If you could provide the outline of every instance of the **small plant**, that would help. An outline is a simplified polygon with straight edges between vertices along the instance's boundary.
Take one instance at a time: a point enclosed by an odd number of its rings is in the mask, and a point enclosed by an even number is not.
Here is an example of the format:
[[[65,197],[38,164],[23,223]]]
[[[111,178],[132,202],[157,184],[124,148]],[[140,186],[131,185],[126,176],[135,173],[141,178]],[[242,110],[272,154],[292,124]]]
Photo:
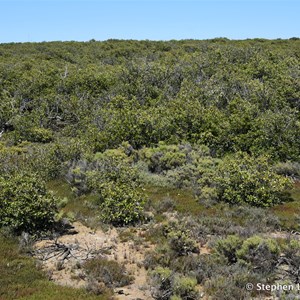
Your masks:
[[[196,278],[192,277],[189,277],[177,275],[174,277],[173,286],[173,293],[177,296],[178,296],[182,299],[186,300],[193,299],[197,299],[198,297],[198,293],[196,289],[197,282]]]
[[[194,239],[191,238],[187,231],[181,230],[173,230],[175,231],[171,231],[168,235],[168,238],[171,251],[172,249],[177,255],[181,256],[183,255],[187,255],[190,253],[195,253],[199,252],[199,250],[196,244]]]
[[[167,238],[170,249],[173,250],[173,253],[178,256],[182,256],[187,255],[190,253],[197,253],[200,251],[199,250],[196,243],[194,238],[192,236],[191,231],[184,227],[185,224],[179,224],[175,222],[172,222],[167,225],[166,225],[164,229],[166,238]]]
[[[56,270],[59,271],[63,270],[65,268],[64,263],[64,261],[63,260],[59,260],[58,262],[57,260],[56,266]]]
[[[167,268],[159,267],[157,267],[152,271],[150,275],[151,279],[151,284],[154,288],[154,290],[152,290],[152,296],[154,299],[163,300],[169,300],[173,293],[172,288],[173,274],[171,270]]]
[[[90,279],[90,277],[87,281],[86,289],[87,291],[92,293],[96,295],[101,295],[109,292],[109,288],[107,288],[105,284],[103,282],[99,282],[96,280]]]
[[[245,299],[249,299],[249,295],[246,290],[244,286],[242,287],[237,286],[235,281],[233,277],[231,276],[217,275],[212,278],[206,282],[205,286],[205,290],[211,295],[210,299],[215,300],[220,300]]]
[[[151,272],[150,276],[151,280],[151,284],[154,288],[152,294],[153,298],[161,300],[178,299],[182,299],[186,300],[191,299],[197,299],[199,295],[195,288],[196,288],[197,282],[196,278],[192,277],[183,276],[175,273],[168,268],[158,267]]]
[[[234,235],[230,235],[225,239],[219,240],[216,242],[215,249],[217,252],[225,256],[230,264],[236,263],[237,261],[237,256],[236,252],[241,248],[242,244],[242,240],[238,237]]]
[[[108,260],[103,258],[94,258],[96,259],[91,259],[84,263],[82,267],[90,281],[95,281],[104,283],[107,286],[112,288],[125,286],[131,283],[134,278],[126,274],[125,268],[117,262],[112,260]]]
[[[270,239],[264,239],[258,236],[254,236],[249,238],[244,241],[241,247],[236,253],[238,259],[247,264],[256,272],[265,273],[271,273],[274,269],[277,263],[279,257],[280,251],[278,244],[274,240]]]

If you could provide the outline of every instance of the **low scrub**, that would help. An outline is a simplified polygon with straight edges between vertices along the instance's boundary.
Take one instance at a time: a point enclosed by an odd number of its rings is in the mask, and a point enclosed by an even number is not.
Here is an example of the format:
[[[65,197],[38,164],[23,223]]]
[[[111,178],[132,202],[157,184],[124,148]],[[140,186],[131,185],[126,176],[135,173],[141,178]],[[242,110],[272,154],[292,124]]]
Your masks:
[[[97,258],[89,260],[83,264],[83,270],[87,275],[89,281],[93,281],[100,282],[104,283],[107,287],[111,287],[112,288],[125,286],[130,284],[134,278],[126,273],[125,267],[119,264],[118,262],[105,259],[106,258]]]

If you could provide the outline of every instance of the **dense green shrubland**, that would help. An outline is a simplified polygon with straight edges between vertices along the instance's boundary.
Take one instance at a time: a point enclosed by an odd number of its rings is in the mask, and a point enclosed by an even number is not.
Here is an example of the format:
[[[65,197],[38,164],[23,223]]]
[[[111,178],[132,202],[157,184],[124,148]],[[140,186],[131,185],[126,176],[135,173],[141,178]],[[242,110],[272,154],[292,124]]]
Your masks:
[[[284,40],[276,41],[258,40],[236,41],[223,40],[154,42],[146,41],[121,41],[111,40],[104,42],[78,43],[74,42],[63,43],[13,44],[0,44],[0,71],[1,81],[0,128],[5,127],[10,133],[15,144],[24,139],[35,142],[50,142],[57,133],[70,137],[78,137],[83,140],[94,150],[102,150],[116,147],[123,141],[128,141],[135,148],[154,145],[161,141],[174,144],[185,140],[191,143],[199,143],[208,146],[214,154],[221,155],[228,152],[243,151],[255,153],[268,153],[273,159],[288,160],[297,160],[299,155],[299,40]]]
[[[200,283],[212,299],[246,299],[257,294],[247,292],[244,287],[247,282],[277,282],[283,278],[292,283],[299,283],[299,243],[293,240],[265,238],[266,234],[282,229],[299,229],[297,202],[284,204],[288,200],[293,181],[300,178],[300,128],[299,39],[230,41],[224,38],[202,41],[189,40],[164,42],[111,40],[103,42],[90,41],[86,43],[68,42],[9,44],[0,44],[0,222],[3,232],[8,228],[16,233],[52,230],[56,220],[65,213],[58,214],[57,201],[43,183],[62,180],[68,189],[69,209],[73,205],[86,212],[92,210],[95,220],[118,226],[136,225],[147,221],[164,223],[151,227],[149,240],[158,242],[154,250],[147,255],[144,265],[148,269],[155,299],[196,299],[199,295],[196,285]],[[97,294],[107,291],[102,282],[111,287],[120,286],[131,281],[122,268],[110,261],[96,259],[83,266],[89,279],[89,290]],[[208,246],[210,254],[199,253],[199,244]],[[113,269],[113,274],[102,272],[102,266]],[[174,221],[165,221],[177,213]],[[299,196],[293,191],[294,200]]]

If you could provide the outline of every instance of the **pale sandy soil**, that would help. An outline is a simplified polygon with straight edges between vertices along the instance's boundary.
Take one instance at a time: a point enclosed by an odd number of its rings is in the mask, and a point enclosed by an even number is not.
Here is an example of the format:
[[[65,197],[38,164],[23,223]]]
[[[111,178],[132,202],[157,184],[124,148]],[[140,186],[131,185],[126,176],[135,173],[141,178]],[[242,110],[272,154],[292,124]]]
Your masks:
[[[42,268],[48,273],[51,280],[61,285],[65,285],[77,288],[86,286],[86,282],[82,274],[82,270],[78,266],[87,259],[101,255],[110,260],[114,260],[125,265],[127,272],[135,278],[133,283],[125,287],[115,289],[116,299],[153,299],[151,296],[150,287],[147,282],[147,272],[142,265],[146,251],[154,247],[144,242],[137,245],[132,241],[128,240],[120,242],[119,234],[116,229],[111,229],[105,232],[100,229],[92,230],[78,222],[74,222],[71,234],[66,234],[59,237],[56,241],[52,240],[43,240],[38,242],[34,245],[36,256],[42,263]],[[71,250],[69,252],[61,248],[61,251],[45,251],[49,248],[59,250],[62,244]]]

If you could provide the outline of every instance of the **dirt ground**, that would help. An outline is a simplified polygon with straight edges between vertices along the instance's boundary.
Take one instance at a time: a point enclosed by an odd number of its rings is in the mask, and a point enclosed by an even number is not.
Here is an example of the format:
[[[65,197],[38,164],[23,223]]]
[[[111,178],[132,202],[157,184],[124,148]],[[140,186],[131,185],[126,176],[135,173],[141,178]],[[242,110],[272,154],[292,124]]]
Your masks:
[[[74,287],[85,287],[86,283],[79,265],[86,260],[100,255],[110,260],[114,260],[125,265],[128,274],[133,275],[135,279],[132,284],[125,287],[115,289],[116,299],[153,299],[151,296],[150,286],[147,282],[147,272],[143,266],[143,261],[146,253],[152,246],[144,242],[137,245],[133,241],[128,238],[124,241],[120,240],[119,232],[115,229],[110,229],[106,232],[100,229],[92,230],[83,224],[78,222],[74,222],[72,230],[66,234],[61,236],[56,239],[39,241],[34,245],[36,256],[41,262],[43,269],[48,273],[50,278],[58,284]]]

